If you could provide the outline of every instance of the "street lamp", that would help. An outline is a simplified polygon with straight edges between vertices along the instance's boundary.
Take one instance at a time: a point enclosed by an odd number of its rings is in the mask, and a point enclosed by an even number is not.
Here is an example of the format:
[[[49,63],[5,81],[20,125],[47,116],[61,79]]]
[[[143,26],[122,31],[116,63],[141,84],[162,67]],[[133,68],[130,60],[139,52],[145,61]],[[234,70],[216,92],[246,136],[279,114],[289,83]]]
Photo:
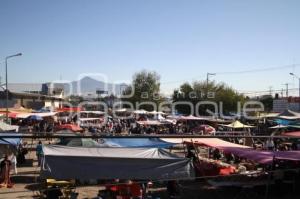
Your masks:
[[[6,81],[5,86],[6,84],[6,122],[8,122],[8,75],[7,71],[9,70],[7,70],[8,62],[7,63],[8,59],[19,56],[23,55],[21,54],[23,53],[19,53],[17,54],[11,55],[6,57],[5,60],[5,67]]]
[[[299,85],[299,97],[298,101],[299,107],[298,108],[299,110],[297,111],[300,111],[300,78],[296,75],[293,73],[289,73],[290,75],[298,79]]]
[[[208,91],[209,78],[210,76],[214,76],[217,74],[215,73],[207,73],[207,77],[206,81],[207,79],[206,86],[206,98],[208,98],[208,94],[209,90]]]

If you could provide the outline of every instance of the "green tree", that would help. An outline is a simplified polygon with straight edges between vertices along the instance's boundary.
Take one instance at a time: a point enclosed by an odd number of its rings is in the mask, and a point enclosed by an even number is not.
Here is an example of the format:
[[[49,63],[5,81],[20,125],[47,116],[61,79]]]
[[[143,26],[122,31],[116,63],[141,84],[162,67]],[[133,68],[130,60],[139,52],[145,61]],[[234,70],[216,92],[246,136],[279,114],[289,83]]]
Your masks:
[[[264,106],[265,110],[265,111],[270,112],[273,110],[273,97],[271,96],[265,96],[267,97],[262,97],[260,100],[260,102],[262,102]]]
[[[218,108],[220,111],[220,102],[222,105],[222,111],[225,115],[230,112],[237,112],[238,102],[244,103],[245,99],[244,96],[235,91],[234,89],[228,86],[224,83],[220,83],[216,84],[214,81],[208,83],[208,85],[206,81],[197,81],[192,84],[185,83],[180,86],[180,89],[175,89],[173,96],[173,101],[176,102],[184,102],[182,101],[191,102],[195,106],[199,102],[203,101],[207,101],[214,102],[218,104]],[[204,105],[199,107],[199,113],[202,115],[208,115],[207,110],[215,111],[213,105]],[[191,113],[189,107],[185,105],[181,105],[176,107],[179,112],[183,114]]]
[[[146,103],[150,102],[155,103],[158,107],[158,105],[162,100],[162,99],[159,93],[160,93],[160,76],[155,72],[151,72],[144,70],[142,71],[137,73],[133,76],[132,85],[127,88],[123,93],[124,95],[128,95],[133,94],[132,97],[128,98],[122,98],[123,103],[124,102],[129,102],[133,104],[134,108],[137,108],[137,103]],[[143,109],[144,109],[148,111],[152,111],[153,110],[153,106],[145,104],[146,105],[142,105],[138,108]]]

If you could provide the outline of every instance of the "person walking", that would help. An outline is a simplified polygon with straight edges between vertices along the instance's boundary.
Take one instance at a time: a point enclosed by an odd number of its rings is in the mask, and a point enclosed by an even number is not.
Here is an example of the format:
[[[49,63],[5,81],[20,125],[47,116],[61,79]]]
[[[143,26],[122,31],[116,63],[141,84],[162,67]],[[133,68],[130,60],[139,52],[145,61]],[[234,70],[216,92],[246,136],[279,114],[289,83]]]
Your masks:
[[[41,141],[39,141],[37,146],[36,147],[36,154],[38,162],[38,166],[41,166],[41,164],[43,153],[43,148],[42,150],[43,146]]]

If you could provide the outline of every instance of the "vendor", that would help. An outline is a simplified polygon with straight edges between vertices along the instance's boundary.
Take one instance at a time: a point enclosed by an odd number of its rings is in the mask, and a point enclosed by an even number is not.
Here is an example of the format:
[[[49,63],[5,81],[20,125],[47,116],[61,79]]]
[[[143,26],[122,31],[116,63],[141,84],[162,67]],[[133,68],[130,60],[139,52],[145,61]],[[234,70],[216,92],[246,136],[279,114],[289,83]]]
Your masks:
[[[219,149],[216,148],[213,152],[213,159],[216,160],[220,160],[221,156],[222,157]]]
[[[4,159],[0,164],[0,187],[12,188],[13,185],[12,184],[10,178],[10,169],[12,164],[10,160],[9,160],[7,155],[5,155]]]

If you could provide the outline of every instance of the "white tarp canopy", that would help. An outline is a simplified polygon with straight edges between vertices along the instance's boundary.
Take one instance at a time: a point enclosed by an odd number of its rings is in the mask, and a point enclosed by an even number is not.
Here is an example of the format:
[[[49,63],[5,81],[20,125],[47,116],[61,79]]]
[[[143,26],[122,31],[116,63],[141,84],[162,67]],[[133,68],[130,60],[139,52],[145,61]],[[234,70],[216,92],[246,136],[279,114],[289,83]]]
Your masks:
[[[89,113],[91,114],[95,114],[102,115],[106,113],[102,111],[80,111],[80,113],[84,113],[89,114]]]
[[[5,123],[1,121],[0,122],[0,132],[10,131],[14,131],[18,132],[19,128],[19,126],[15,125],[10,125]]]
[[[189,178],[194,177],[194,170],[190,159],[182,158],[170,153],[163,149],[151,148],[83,148],[52,145],[43,146],[44,156],[41,172],[41,176],[45,178],[66,179],[80,179],[84,180],[95,179],[128,179],[151,180],[161,180]]]
[[[167,115],[163,112],[159,111],[160,112],[156,111],[150,111],[152,112],[148,112],[148,114],[155,115]]]
[[[287,128],[289,127],[284,125],[278,124],[280,125],[273,126],[268,128],[271,129],[282,129]]]
[[[286,109],[286,110],[279,114],[277,117],[278,118],[290,120],[300,119],[300,113],[296,112]]]
[[[142,109],[140,110],[136,110],[132,112],[135,114],[147,114],[148,112]]]
[[[125,108],[121,108],[123,109],[117,109],[112,111],[119,113],[124,113],[126,112],[130,113],[134,111],[131,109]]]
[[[256,126],[252,126],[244,124],[239,121],[234,121],[233,123],[226,125],[221,124],[220,126],[226,127],[234,129],[249,128],[253,128]]]
[[[137,121],[136,123],[140,125],[147,126],[158,126],[163,124],[159,121],[155,120],[147,120],[145,121]]]
[[[51,117],[56,115],[58,113],[56,112],[45,112],[43,113],[18,113],[16,116],[16,118],[24,119],[34,115],[42,117]]]

